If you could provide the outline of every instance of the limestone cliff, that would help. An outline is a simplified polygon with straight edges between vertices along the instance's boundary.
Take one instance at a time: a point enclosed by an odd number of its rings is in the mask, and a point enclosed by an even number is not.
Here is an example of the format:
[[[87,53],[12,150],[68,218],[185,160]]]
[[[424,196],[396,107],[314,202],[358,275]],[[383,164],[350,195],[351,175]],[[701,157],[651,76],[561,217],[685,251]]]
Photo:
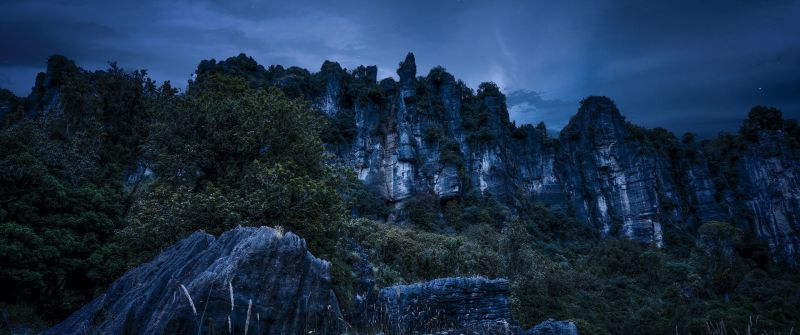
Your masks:
[[[737,220],[755,231],[758,236],[766,240],[771,251],[783,260],[796,265],[800,260],[800,155],[797,147],[792,145],[789,137],[784,131],[759,131],[756,142],[746,148],[737,166],[739,182],[736,192],[745,206],[733,206]]]
[[[577,113],[556,139],[548,136],[545,126],[515,125],[509,121],[505,98],[493,84],[483,84],[475,92],[441,68],[434,68],[425,76],[417,76],[413,55],[409,54],[398,69],[399,83],[389,78],[377,83],[373,80],[361,81],[341,75],[340,69],[327,65],[316,75],[334,81],[324,87],[346,87],[358,81],[369,93],[363,99],[351,98],[352,105],[325,104],[323,110],[331,116],[353,109],[355,136],[345,144],[335,146],[335,153],[357,172],[360,179],[400,210],[407,199],[423,193],[432,193],[443,199],[455,198],[470,192],[489,194],[512,206],[521,200],[541,202],[553,209],[571,211],[605,235],[619,235],[642,242],[668,246],[670,231],[690,231],[702,223],[714,220],[739,222],[720,195],[711,174],[706,151],[690,138],[679,139],[663,129],[645,129],[628,123],[610,99],[603,97],[590,97],[582,101]],[[778,255],[795,255],[799,219],[795,216],[797,195],[788,190],[796,183],[797,158],[788,149],[768,143],[750,146],[739,172],[742,182],[755,185],[737,193],[747,197],[754,212],[753,226]],[[340,90],[324,90],[318,101],[348,100],[339,96]],[[787,190],[767,192],[766,184]],[[772,154],[764,155],[762,146],[773,147]]]
[[[297,67],[272,66],[265,68],[243,54],[220,62],[213,60],[200,62],[195,80],[201,80],[211,72],[245,77],[252,87],[277,86],[289,96],[306,99],[330,119],[334,132],[325,136],[327,149],[354,171],[362,182],[395,208],[389,221],[404,222],[407,203],[419,195],[432,194],[443,200],[456,199],[470,194],[489,195],[512,208],[523,202],[540,202],[552,209],[572,213],[604,235],[618,235],[646,243],[669,246],[674,232],[691,232],[701,223],[716,220],[733,222],[755,232],[767,242],[776,257],[797,265],[800,230],[797,137],[772,128],[734,151],[739,159],[726,184],[711,175],[720,168],[708,162],[719,162],[717,154],[688,138],[679,139],[664,129],[644,129],[626,121],[611,99],[593,96],[583,100],[576,114],[556,138],[548,136],[546,126],[517,125],[510,121],[504,96],[496,85],[487,82],[472,90],[441,67],[432,68],[426,75],[419,75],[414,55],[409,53],[396,70],[399,80],[388,78],[378,81],[376,66],[362,66],[348,70],[328,60],[316,74]],[[55,56],[49,61],[47,74],[41,74],[27,103],[31,113],[47,114],[61,111],[64,98],[59,87],[67,76],[86,76],[89,82],[92,76],[61,56]]]

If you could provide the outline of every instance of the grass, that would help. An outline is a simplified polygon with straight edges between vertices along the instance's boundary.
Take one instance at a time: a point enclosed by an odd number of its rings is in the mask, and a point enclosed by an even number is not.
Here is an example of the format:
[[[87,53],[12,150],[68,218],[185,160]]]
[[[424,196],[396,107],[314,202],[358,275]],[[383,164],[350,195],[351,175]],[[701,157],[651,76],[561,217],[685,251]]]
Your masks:
[[[766,330],[759,328],[759,322],[760,318],[756,317],[754,321],[752,316],[748,318],[748,325],[741,331],[735,328],[729,329],[723,320],[716,322],[706,322],[706,328],[705,335],[783,335],[783,333],[775,332],[770,333]],[[793,327],[788,330],[787,335],[793,335]]]

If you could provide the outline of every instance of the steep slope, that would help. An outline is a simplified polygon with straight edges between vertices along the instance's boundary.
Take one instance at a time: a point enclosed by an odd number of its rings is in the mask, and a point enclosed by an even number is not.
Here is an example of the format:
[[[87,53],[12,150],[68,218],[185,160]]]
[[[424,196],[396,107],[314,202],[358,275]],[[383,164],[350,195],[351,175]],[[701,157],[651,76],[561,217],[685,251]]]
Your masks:
[[[647,243],[653,242],[660,246],[664,245],[664,224],[681,225],[687,222],[703,222],[721,217],[721,209],[713,202],[713,195],[708,192],[710,182],[707,169],[701,162],[678,161],[664,152],[650,139],[647,132],[627,123],[610,99],[603,97],[589,97],[583,101],[578,113],[562,131],[560,137],[564,156],[562,178],[574,208],[579,216],[595,224],[603,235],[621,234],[627,238]],[[675,150],[685,150],[684,145],[673,140],[671,144]]]
[[[745,206],[735,207],[737,216],[767,242],[771,251],[789,263],[796,265],[800,260],[800,198],[800,157],[797,146],[784,131],[759,131],[756,142],[745,149],[737,166],[739,182],[738,195]]]
[[[328,80],[322,97],[314,100],[325,102],[317,105],[327,113],[335,115],[354,111],[355,136],[351,142],[335,147],[336,153],[358,173],[359,178],[379,191],[384,198],[402,207],[402,201],[423,193],[432,193],[443,199],[452,198],[471,191],[486,192],[508,201],[520,192],[547,203],[562,205],[563,195],[555,177],[554,164],[555,154],[543,128],[523,127],[513,136],[504,97],[495,84],[486,83],[474,92],[441,68],[433,68],[426,77],[417,77],[414,55],[410,53],[398,68],[399,83],[389,78],[377,83],[371,78],[364,82],[354,71],[354,78],[349,81],[338,74],[340,69],[325,65],[318,76]],[[352,106],[331,106],[328,102],[342,100],[341,92],[329,88],[345,89],[354,82],[365,86],[366,95],[356,91]],[[517,176],[524,180],[522,184],[517,183]]]

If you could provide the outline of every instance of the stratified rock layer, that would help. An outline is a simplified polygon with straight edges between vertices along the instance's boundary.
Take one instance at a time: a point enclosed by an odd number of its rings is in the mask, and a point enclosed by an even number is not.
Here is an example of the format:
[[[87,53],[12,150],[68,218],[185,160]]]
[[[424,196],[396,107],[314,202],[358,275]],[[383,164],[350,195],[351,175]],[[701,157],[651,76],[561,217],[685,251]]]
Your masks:
[[[313,256],[308,252],[305,241],[292,233],[283,234],[271,228],[239,228],[223,233],[218,239],[200,231],[179,242],[149,262],[131,270],[110,286],[109,290],[45,334],[197,334],[201,331],[206,334],[223,333],[276,334],[305,334],[311,331],[324,334],[338,334],[344,330],[339,307],[332,289],[328,263]]]
[[[377,321],[381,325],[380,329],[388,334],[426,333],[447,333],[516,334],[520,332],[520,328],[512,319],[508,305],[508,282],[503,279],[490,280],[478,277],[470,278],[444,278],[418,284],[393,286],[382,289],[379,296]]]
[[[744,199],[745,213],[735,213],[742,218],[746,218],[746,222],[762,238],[767,241],[771,252],[791,264],[798,265],[800,252],[800,158],[797,148],[791,147],[786,134],[780,131],[761,131],[755,144],[748,147],[741,159],[738,167],[739,185],[738,189],[739,197]]]

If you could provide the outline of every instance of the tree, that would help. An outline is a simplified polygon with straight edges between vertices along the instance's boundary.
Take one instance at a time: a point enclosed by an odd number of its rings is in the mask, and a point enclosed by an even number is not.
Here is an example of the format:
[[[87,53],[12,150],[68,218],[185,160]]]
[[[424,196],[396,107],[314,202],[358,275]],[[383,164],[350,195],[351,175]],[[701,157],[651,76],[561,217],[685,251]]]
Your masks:
[[[726,300],[728,299],[728,295],[738,284],[742,279],[746,273],[747,269],[742,259],[736,256],[734,248],[738,246],[742,241],[743,234],[742,230],[728,223],[716,221],[712,221],[702,224],[698,229],[699,236],[698,240],[702,250],[707,254],[703,259],[704,266],[703,268],[708,274],[712,287],[718,292],[724,294]]]
[[[186,95],[172,97],[155,108],[155,120],[147,146],[146,157],[154,162],[154,168],[160,180],[133,207],[129,225],[123,233],[124,239],[134,245],[134,254],[149,255],[198,229],[219,233],[239,225],[280,225],[306,238],[312,251],[319,257],[334,255],[335,233],[344,216],[344,208],[336,192],[339,181],[337,170],[325,163],[325,155],[320,137],[321,119],[305,102],[289,99],[275,88],[256,89],[248,87],[246,80],[212,73],[202,80],[191,84]]]
[[[0,222],[0,285],[5,288],[0,295],[0,300],[36,306],[46,319],[55,320],[81,306],[123,270],[124,263],[116,258],[102,256],[114,252],[116,246],[111,243],[115,230],[119,228],[122,207],[118,190],[111,184],[99,185],[88,182],[76,184],[53,173],[53,167],[48,166],[37,156],[32,144],[24,141],[39,138],[31,135],[39,129],[29,123],[0,133]]]
[[[748,140],[753,141],[757,140],[758,131],[765,130],[782,130],[784,127],[784,123],[781,111],[773,107],[768,107],[759,105],[752,108],[748,114],[748,118],[743,123],[740,129],[740,133]]]

